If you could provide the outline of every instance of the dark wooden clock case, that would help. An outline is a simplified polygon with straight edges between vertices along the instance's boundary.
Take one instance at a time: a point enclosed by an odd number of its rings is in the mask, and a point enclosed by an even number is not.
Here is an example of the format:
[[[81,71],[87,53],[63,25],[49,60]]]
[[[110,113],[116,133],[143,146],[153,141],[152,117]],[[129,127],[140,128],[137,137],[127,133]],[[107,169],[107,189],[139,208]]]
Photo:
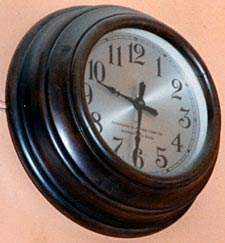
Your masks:
[[[220,131],[220,111],[218,99],[212,79],[206,67],[192,47],[177,33],[158,21],[142,13],[130,9],[117,6],[79,6],[58,11],[46,17],[37,23],[25,36],[19,45],[12,60],[8,75],[6,91],[7,115],[10,132],[15,148],[24,167],[34,183],[45,197],[60,211],[74,221],[90,229],[103,234],[119,237],[136,237],[153,233],[167,227],[183,215],[191,205],[208,180],[212,172],[218,152]],[[207,101],[209,120],[208,132],[204,146],[191,171],[186,172],[180,176],[166,179],[148,176],[123,163],[110,152],[95,132],[85,111],[83,85],[82,81],[85,63],[92,46],[104,34],[115,29],[124,27],[129,27],[146,29],[161,36],[174,45],[186,58],[194,69],[204,92]]]

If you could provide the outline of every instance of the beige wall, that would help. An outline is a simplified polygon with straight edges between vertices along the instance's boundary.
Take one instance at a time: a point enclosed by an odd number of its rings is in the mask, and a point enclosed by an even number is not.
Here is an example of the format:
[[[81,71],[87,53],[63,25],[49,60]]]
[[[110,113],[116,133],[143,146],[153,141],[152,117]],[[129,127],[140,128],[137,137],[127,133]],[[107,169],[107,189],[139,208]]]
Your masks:
[[[5,243],[94,243],[116,242],[169,243],[225,243],[225,167],[223,159],[225,155],[224,126],[222,132],[221,147],[216,167],[208,184],[186,215],[176,223],[167,229],[154,235],[134,240],[122,240],[99,235],[91,232],[73,223],[50,205],[34,186],[24,171],[16,155],[9,136],[4,112],[0,112],[0,233],[0,242]],[[10,60],[18,42],[31,25],[41,18],[54,10],[74,5],[95,4],[115,4],[129,6],[147,13],[166,23],[182,34],[196,48],[207,64],[215,81],[219,94],[223,116],[225,112],[225,83],[224,79],[225,61],[225,0],[143,0],[125,1],[121,0],[105,1],[98,0],[94,1],[62,0],[0,0],[0,99],[4,99],[4,88],[7,71]]]

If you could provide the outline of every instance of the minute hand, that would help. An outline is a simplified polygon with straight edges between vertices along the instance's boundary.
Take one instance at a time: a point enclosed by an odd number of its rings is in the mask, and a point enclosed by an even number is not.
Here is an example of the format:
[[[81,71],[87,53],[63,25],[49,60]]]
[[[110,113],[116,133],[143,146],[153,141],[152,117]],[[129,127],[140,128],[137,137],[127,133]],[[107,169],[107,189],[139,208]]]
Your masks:
[[[111,86],[109,86],[105,84],[99,82],[99,84],[103,86],[104,87],[113,94],[118,95],[116,96],[120,96],[127,100],[133,104],[134,104],[134,99],[132,99],[132,98],[125,95],[121,93],[115,88]]]
[[[104,87],[113,94],[118,95],[116,96],[120,96],[127,100],[134,105],[134,106],[137,110],[136,102],[136,99],[134,99],[130,97],[123,94],[115,88],[111,86],[109,86],[101,82],[97,82]],[[156,109],[150,107],[145,105],[144,103],[142,106],[141,104],[141,108],[146,111],[150,113],[151,115],[156,116],[158,115],[158,113]]]

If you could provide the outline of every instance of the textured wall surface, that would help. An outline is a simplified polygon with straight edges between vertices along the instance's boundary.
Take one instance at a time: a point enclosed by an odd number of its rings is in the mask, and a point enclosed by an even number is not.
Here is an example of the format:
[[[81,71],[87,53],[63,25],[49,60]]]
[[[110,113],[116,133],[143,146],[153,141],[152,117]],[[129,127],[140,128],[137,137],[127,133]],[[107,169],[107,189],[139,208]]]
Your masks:
[[[47,201],[39,192],[31,182],[21,165],[14,150],[8,131],[5,113],[0,111],[0,233],[0,242],[7,243],[92,243],[118,242],[163,243],[225,243],[225,167],[223,158],[225,157],[224,121],[222,119],[221,145],[218,160],[213,174],[209,182],[186,215],[177,222],[163,231],[153,235],[137,239],[118,239],[99,235],[89,231],[75,224],[61,214],[52,206]],[[113,4],[122,5],[134,8],[149,14],[167,24],[179,32],[195,47],[206,63],[214,79],[219,95],[223,117],[225,113],[225,83],[224,79],[225,51],[225,1],[221,0],[156,0],[138,0],[130,1],[116,0],[112,1],[90,0],[63,0],[59,1],[51,0],[0,0],[0,99],[4,101],[4,88],[9,63],[13,53],[19,41],[28,29],[37,21],[44,16],[58,9],[75,5]]]

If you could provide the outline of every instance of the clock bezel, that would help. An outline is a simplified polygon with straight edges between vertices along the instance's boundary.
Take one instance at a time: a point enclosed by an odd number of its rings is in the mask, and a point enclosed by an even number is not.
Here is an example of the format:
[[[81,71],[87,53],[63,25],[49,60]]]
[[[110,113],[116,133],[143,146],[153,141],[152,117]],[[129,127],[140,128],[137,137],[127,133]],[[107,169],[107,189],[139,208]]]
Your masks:
[[[98,23],[86,33],[75,52],[72,66],[73,74],[71,78],[71,101],[72,107],[76,110],[78,125],[81,129],[84,139],[99,161],[106,164],[125,176],[142,184],[150,185],[165,186],[189,183],[202,175],[203,166],[205,173],[212,169],[215,162],[214,154],[218,147],[220,124],[220,114],[217,94],[214,87],[212,79],[204,63],[194,49],[176,32],[167,26],[152,18],[145,16],[129,15],[120,15],[107,18]],[[136,169],[129,165],[116,155],[105,142],[96,129],[89,114],[85,99],[84,90],[84,76],[85,66],[89,55],[93,47],[101,37],[110,32],[122,28],[134,28],[146,30],[160,36],[174,46],[186,59],[191,66],[198,77],[200,85],[203,91],[206,100],[208,112],[208,124],[207,133],[204,146],[196,158],[191,169],[179,175],[170,177],[165,177],[147,174]]]
[[[120,237],[135,237],[153,233],[162,229],[173,223],[185,213],[209,178],[215,162],[219,145],[220,118],[219,107],[208,107],[211,117],[216,128],[209,133],[215,138],[210,146],[211,151],[204,151],[213,156],[210,161],[198,168],[199,177],[195,178],[190,175],[191,180],[165,181],[133,175],[122,165],[117,168],[108,161],[95,141],[88,136],[88,126],[82,120],[80,108],[80,103],[74,103],[74,101],[83,97],[74,97],[74,93],[79,96],[82,88],[77,78],[75,91],[70,89],[75,85],[73,77],[79,78],[84,70],[82,53],[88,56],[87,50],[90,49],[99,36],[119,25],[118,21],[122,21],[124,25],[134,25],[137,18],[145,20],[138,22],[142,26],[146,26],[145,21],[151,22],[156,32],[158,32],[158,21],[152,19],[139,12],[117,6],[99,6],[95,7],[85,7],[81,9],[77,7],[53,13],[34,26],[27,34],[18,47],[12,60],[7,80],[6,94],[8,123],[13,142],[24,167],[34,183],[46,198],[59,210],[74,221],[90,229],[103,234]],[[219,105],[214,87],[209,80],[204,87],[210,104]],[[63,31],[57,20],[58,13],[63,15],[59,18],[65,20],[64,26],[67,31]],[[71,59],[73,51],[76,68],[76,74],[72,68]],[[61,36],[61,41],[55,45],[58,40]],[[85,34],[89,29],[92,33]],[[70,41],[75,36],[76,41]],[[71,74],[71,80],[66,79]],[[67,26],[71,27],[68,33]],[[80,43],[77,50],[77,41]],[[211,75],[206,74],[205,79]],[[72,17],[75,22],[70,22]],[[58,27],[53,31],[53,26]],[[32,49],[30,43],[34,44]]]

